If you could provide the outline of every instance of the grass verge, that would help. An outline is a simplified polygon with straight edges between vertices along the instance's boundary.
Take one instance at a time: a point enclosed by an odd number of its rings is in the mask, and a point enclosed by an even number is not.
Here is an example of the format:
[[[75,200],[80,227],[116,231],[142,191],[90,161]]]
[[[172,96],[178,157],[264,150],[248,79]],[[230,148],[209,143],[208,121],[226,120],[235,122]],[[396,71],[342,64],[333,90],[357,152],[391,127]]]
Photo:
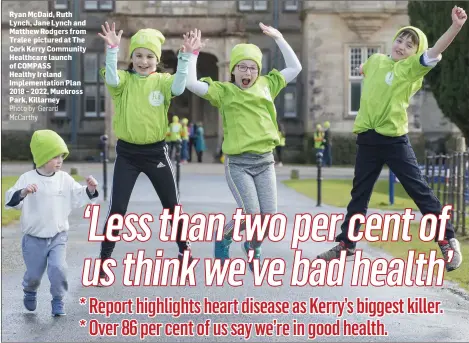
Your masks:
[[[408,196],[401,184],[395,184],[395,200],[394,205],[389,205],[388,184],[388,180],[378,180],[376,184],[368,208],[386,210],[403,210],[406,208],[418,209],[415,204]],[[419,252],[423,252],[427,254],[430,250],[438,250],[438,257],[441,257],[441,252],[434,242],[422,242],[418,237],[419,224],[411,224],[411,232],[413,239],[411,242],[404,242],[401,240],[397,242],[379,242],[369,243],[372,247],[384,250],[392,256],[406,260],[408,255],[408,251],[413,249]],[[352,186],[352,180],[322,180],[322,203],[333,206],[342,208],[346,208],[351,198],[350,193]],[[463,262],[461,266],[458,270],[450,272],[445,272],[445,280],[453,281],[458,284],[463,288],[469,291],[469,236],[462,236],[460,233],[457,237],[460,243],[463,256]],[[303,180],[287,180],[283,183],[298,192],[316,200],[317,192],[317,184],[315,179],[305,179]],[[469,215],[466,219],[466,228],[469,227]]]

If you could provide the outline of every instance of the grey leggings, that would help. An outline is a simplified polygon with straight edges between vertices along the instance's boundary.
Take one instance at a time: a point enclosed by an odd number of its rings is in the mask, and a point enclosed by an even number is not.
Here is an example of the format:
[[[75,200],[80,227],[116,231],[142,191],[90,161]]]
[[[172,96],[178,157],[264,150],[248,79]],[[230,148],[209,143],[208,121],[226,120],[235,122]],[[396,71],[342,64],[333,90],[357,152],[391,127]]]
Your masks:
[[[277,211],[277,198],[276,177],[274,163],[275,163],[272,151],[264,154],[258,154],[246,153],[239,155],[227,155],[225,159],[225,174],[228,185],[237,203],[238,208],[242,208],[245,214],[275,214]],[[227,240],[231,239],[235,220],[231,220],[224,228],[224,235]],[[255,248],[260,246],[262,241],[253,240],[250,245]]]

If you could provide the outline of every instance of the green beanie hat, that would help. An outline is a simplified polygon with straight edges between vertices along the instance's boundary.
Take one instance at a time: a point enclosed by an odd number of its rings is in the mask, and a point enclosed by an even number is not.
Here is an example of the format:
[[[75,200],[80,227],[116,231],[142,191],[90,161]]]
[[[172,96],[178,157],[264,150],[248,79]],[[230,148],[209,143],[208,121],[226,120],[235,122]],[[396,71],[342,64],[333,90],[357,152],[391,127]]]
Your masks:
[[[253,44],[238,44],[233,48],[231,52],[230,63],[230,72],[232,72],[234,68],[240,61],[245,60],[252,60],[258,65],[259,73],[262,69],[262,52],[259,47]]]
[[[165,38],[161,32],[157,30],[153,29],[141,29],[131,38],[129,52],[130,50],[130,58],[133,52],[136,48],[145,48],[153,52],[157,57],[159,62],[161,59],[161,45],[165,42]]]
[[[64,154],[64,159],[69,155],[69,151],[65,142],[55,131],[49,130],[38,130],[34,132],[31,141],[30,146],[33,157],[34,162],[38,168],[44,165],[49,161],[55,157]]]

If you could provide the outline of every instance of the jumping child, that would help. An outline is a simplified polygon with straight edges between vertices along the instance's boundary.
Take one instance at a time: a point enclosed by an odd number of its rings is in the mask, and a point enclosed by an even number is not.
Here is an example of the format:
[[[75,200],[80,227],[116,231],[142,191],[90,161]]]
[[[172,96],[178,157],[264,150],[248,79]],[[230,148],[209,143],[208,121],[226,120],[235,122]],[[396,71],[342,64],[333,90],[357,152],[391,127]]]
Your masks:
[[[162,45],[166,39],[160,31],[153,29],[142,29],[132,36],[130,42],[129,55],[131,62],[127,70],[117,70],[117,56],[123,30],[116,34],[114,22],[111,29],[107,22],[99,34],[107,44],[106,65],[100,72],[113,99],[115,110],[113,121],[113,128],[118,139],[116,147],[116,156],[112,186],[111,200],[104,231],[106,232],[108,219],[113,214],[125,215],[132,191],[140,173],[147,174],[163,206],[173,212],[175,206],[180,204],[172,165],[165,140],[168,126],[168,111],[172,97],[181,95],[185,88],[189,57],[192,51],[185,45],[179,53],[177,71],[175,75],[156,72],[157,66],[161,60]],[[100,256],[102,260],[109,259],[115,246],[115,242],[105,240],[102,244]],[[189,243],[180,239],[182,224],[178,226],[177,244],[179,249],[178,257],[182,262],[183,252],[190,249]],[[100,276],[105,276],[101,269]]]
[[[338,245],[318,256],[319,259],[330,260],[339,258],[341,251],[346,250],[349,257],[355,254],[356,243],[350,241],[347,234],[350,218],[357,213],[365,215],[374,185],[381,172],[383,165],[387,164],[400,181],[406,191],[416,204],[423,215],[428,214],[441,215],[442,205],[425,180],[420,170],[412,147],[407,136],[408,128],[407,108],[411,97],[421,88],[423,78],[442,58],[441,54],[450,44],[461,29],[467,18],[465,11],[457,6],[452,9],[453,24],[440,38],[433,47],[429,49],[426,36],[420,29],[410,26],[402,28],[395,34],[391,56],[377,53],[371,56],[360,69],[364,76],[364,82],[359,112],[355,121],[353,132],[357,134],[357,152],[353,185],[351,193],[352,199],[347,208],[347,214],[341,228],[342,232],[336,238]],[[448,222],[446,226],[444,240],[437,242],[446,261],[446,270],[451,271],[457,269],[463,261],[458,240],[456,239],[453,226]],[[359,230],[361,225],[355,225],[354,230],[356,234]],[[449,251],[455,252],[449,261]]]
[[[283,88],[299,74],[302,68],[297,56],[278,30],[260,23],[261,30],[268,36],[274,38],[285,60],[286,68],[280,72],[274,69],[266,75],[261,76],[262,64],[262,51],[254,44],[238,44],[232,49],[230,61],[230,71],[232,75],[232,82],[214,81],[210,78],[196,79],[196,71],[197,55],[191,57],[186,87],[192,92],[209,101],[214,106],[220,109],[223,120],[224,138],[222,150],[225,155],[225,173],[227,182],[239,208],[242,208],[246,215],[277,213],[277,194],[273,150],[280,142],[277,123],[277,116],[274,100]],[[224,240],[215,242],[215,257],[225,261],[229,256],[229,248],[231,243],[234,224],[233,219],[224,227]],[[250,249],[254,249],[254,258],[260,259],[262,240],[243,243],[246,255]],[[200,31],[196,30],[190,34],[196,37],[196,43],[192,46],[194,51],[202,47]]]

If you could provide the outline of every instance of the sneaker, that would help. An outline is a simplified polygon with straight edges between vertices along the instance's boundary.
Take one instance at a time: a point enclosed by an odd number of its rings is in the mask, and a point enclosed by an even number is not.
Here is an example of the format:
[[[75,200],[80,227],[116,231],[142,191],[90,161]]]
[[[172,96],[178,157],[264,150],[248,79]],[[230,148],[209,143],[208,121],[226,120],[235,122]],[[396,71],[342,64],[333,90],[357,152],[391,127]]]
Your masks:
[[[64,308],[64,302],[60,299],[54,299],[51,301],[52,309],[52,316],[56,317],[61,316],[65,316],[66,314]]]
[[[184,253],[179,252],[178,255],[179,265],[178,276],[180,276],[181,272],[181,268],[183,263],[184,257]],[[189,251],[189,255],[188,264],[190,264],[193,260],[192,254],[191,252],[191,248],[187,246],[186,251]]]
[[[103,284],[101,280],[102,278],[106,280],[104,281],[109,281],[109,277],[108,275],[104,273],[105,274],[100,274],[99,276],[99,280],[97,285],[95,286],[98,287],[108,287],[108,286]]]
[[[223,240],[215,242],[215,248],[214,250],[215,258],[219,258],[221,260],[222,264],[224,263],[226,259],[229,259],[229,251],[232,240],[230,239],[223,239]]]
[[[246,255],[247,256],[248,256],[249,250],[254,250],[254,254],[253,259],[260,259],[261,257],[261,248],[262,247],[252,248],[250,242],[248,242],[246,241],[243,245],[243,250]],[[253,271],[253,262],[249,263],[249,267],[251,271],[252,273]]]
[[[455,270],[459,268],[462,262],[462,256],[460,248],[460,242],[455,238],[453,238],[448,241],[442,241],[438,243],[439,246],[444,257],[445,261],[447,261],[446,266],[446,270],[449,272]],[[453,255],[452,259],[448,263],[449,255],[449,251],[453,251]]]
[[[36,309],[37,305],[37,292],[32,292],[24,291],[24,295],[23,302],[26,309],[30,311],[34,311]]]
[[[339,244],[329,250],[322,253],[317,256],[318,259],[322,259],[326,261],[331,261],[331,260],[340,258],[341,251],[346,250],[347,250],[346,257],[353,256],[355,255],[355,248],[347,248],[344,242],[342,240]]]

